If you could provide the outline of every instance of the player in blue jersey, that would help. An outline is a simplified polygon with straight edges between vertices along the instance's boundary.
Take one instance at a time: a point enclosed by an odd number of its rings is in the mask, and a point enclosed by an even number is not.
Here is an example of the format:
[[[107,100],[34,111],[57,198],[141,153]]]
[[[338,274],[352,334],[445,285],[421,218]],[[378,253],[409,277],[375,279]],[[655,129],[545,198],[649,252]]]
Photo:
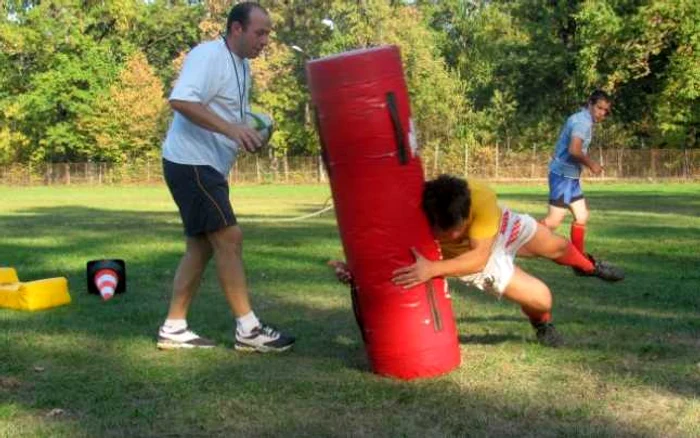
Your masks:
[[[581,171],[586,167],[595,175],[599,175],[603,169],[601,165],[589,155],[589,148],[593,135],[594,125],[603,121],[609,115],[611,107],[611,99],[604,91],[596,90],[590,96],[585,107],[569,117],[561,130],[549,168],[549,208],[547,216],[541,222],[552,230],[556,230],[570,210],[573,216],[570,233],[571,241],[581,253],[585,254],[585,238],[586,226],[589,216],[589,209],[580,184]]]

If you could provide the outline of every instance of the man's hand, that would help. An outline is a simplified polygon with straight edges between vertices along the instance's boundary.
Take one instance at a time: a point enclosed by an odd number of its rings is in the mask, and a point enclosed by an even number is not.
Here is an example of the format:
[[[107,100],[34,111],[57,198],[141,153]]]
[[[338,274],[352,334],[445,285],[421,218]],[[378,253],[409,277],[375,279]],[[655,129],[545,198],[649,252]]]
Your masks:
[[[434,263],[423,256],[414,248],[410,248],[416,259],[415,263],[406,267],[400,268],[394,271],[392,280],[394,284],[405,287],[403,289],[409,289],[425,282],[433,278],[433,269]]]
[[[335,274],[338,280],[342,283],[346,284],[350,284],[353,280],[352,275],[346,263],[342,261],[338,260],[329,260],[327,264],[334,269]]]
[[[235,141],[247,151],[253,153],[263,146],[263,139],[256,130],[246,125],[240,124],[231,124],[226,134],[227,137]]]
[[[603,168],[599,163],[595,161],[591,161],[589,167],[590,171],[596,176],[601,174],[603,170]]]
[[[583,140],[577,136],[573,137],[569,146],[569,152],[572,157],[581,164],[585,166],[595,175],[600,175],[603,169],[601,165],[590,157],[588,154],[583,152]]]

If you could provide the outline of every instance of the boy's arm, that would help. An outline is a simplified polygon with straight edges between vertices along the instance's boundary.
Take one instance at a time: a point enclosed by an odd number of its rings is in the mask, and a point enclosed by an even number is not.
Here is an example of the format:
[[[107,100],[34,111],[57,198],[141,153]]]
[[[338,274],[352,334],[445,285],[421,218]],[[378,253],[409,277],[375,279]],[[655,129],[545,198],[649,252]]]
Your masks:
[[[491,253],[491,249],[496,237],[496,236],[480,239],[470,239],[470,250],[452,259],[431,261],[423,256],[416,250],[412,248],[416,261],[414,264],[394,271],[392,281],[396,284],[408,289],[425,282],[435,277],[459,277],[480,272],[485,268]]]
[[[477,239],[470,239],[470,250],[452,259],[435,261],[433,271],[433,277],[459,277],[480,272],[484,269],[490,256],[492,247],[497,236],[492,237]]]
[[[583,151],[583,140],[577,136],[573,136],[570,143],[569,148],[569,152],[572,157],[577,161],[590,169],[593,174],[598,175],[602,172],[602,168],[600,164],[596,161],[591,158],[585,153]]]

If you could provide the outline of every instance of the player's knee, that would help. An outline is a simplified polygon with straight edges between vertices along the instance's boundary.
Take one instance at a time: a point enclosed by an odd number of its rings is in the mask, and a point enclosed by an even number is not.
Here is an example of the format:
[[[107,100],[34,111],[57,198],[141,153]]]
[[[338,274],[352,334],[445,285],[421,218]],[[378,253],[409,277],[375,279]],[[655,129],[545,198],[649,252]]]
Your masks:
[[[237,226],[231,226],[215,232],[210,235],[212,244],[215,251],[233,251],[240,254],[242,250],[243,236],[242,230]]]
[[[185,256],[196,262],[201,263],[206,263],[212,255],[212,248],[208,240],[204,239],[193,238],[189,238],[187,241]]]
[[[520,305],[525,308],[537,313],[545,313],[551,311],[552,305],[552,297],[548,287],[542,283],[538,285],[529,284],[526,294],[511,294],[507,291],[504,296],[508,299]]]
[[[545,312],[550,312],[552,309],[552,300],[551,295],[547,289],[547,293],[546,296],[544,296],[538,297],[538,301],[537,299],[536,304],[537,310],[538,310],[544,313]]]
[[[586,224],[588,220],[590,215],[588,210],[581,210],[583,211],[579,211],[575,214],[574,221],[579,224],[584,225]]]
[[[187,248],[185,253],[185,257],[187,257],[195,263],[202,265],[206,264],[211,257],[212,253],[211,247],[205,248],[207,247],[199,247],[197,248]]]
[[[551,311],[552,307],[552,297],[551,293],[549,289],[546,285],[542,284],[531,292],[533,292],[529,305],[529,306],[535,310],[542,312],[547,312]]]

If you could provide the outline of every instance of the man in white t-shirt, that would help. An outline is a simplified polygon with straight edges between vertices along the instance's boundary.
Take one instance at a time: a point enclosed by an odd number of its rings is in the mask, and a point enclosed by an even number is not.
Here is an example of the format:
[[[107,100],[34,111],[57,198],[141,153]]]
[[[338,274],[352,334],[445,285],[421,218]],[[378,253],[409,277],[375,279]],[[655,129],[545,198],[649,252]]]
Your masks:
[[[157,345],[159,349],[210,348],[215,343],[198,335],[188,328],[186,317],[191,302],[198,289],[206,265],[213,255],[220,283],[236,321],[235,349],[246,351],[273,352],[288,350],[294,343],[294,338],[260,322],[251,307],[242,260],[242,233],[230,203],[227,176],[241,148],[250,153],[262,146],[262,139],[256,131],[245,124],[245,112],[249,110],[250,70],[248,59],[257,57],[268,43],[271,25],[267,11],[255,2],[246,2],[235,5],[229,13],[225,36],[196,46],[187,56],[169,100],[175,114],[163,146],[164,177],[180,212],[186,235],[186,251],[176,271],[173,292],[167,318],[159,330]]]

